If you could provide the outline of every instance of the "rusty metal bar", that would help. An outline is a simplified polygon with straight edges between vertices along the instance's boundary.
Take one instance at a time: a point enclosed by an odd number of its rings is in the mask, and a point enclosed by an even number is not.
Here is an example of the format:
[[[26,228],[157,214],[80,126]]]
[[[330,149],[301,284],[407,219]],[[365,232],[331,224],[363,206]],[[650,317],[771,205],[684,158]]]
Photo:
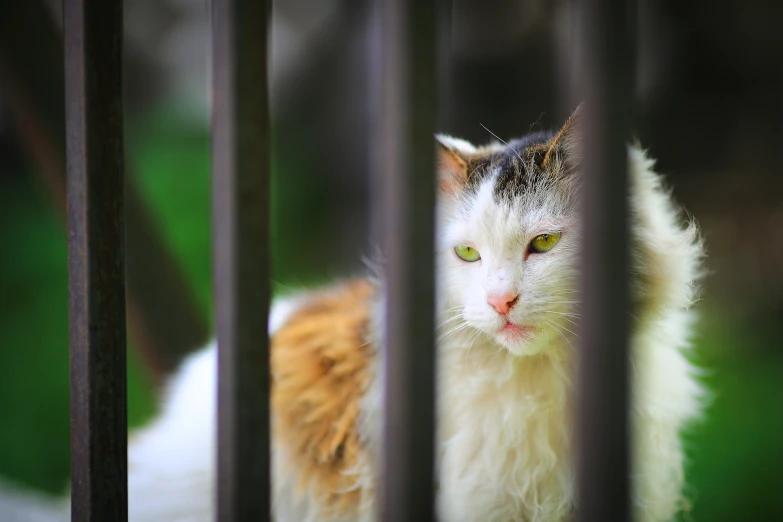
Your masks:
[[[80,522],[127,521],[127,433],[123,165],[122,61],[122,0],[64,0],[64,12],[68,235],[71,395],[71,519]]]
[[[375,171],[381,182],[380,200],[376,206],[381,212],[383,244],[386,261],[385,417],[384,427],[383,484],[381,514],[384,521],[434,520],[434,436],[435,422],[434,277],[434,135],[436,112],[436,50],[438,41],[436,27],[437,2],[433,0],[376,0],[375,22],[379,38],[374,61],[376,86],[380,91],[376,133],[377,145]]]
[[[633,43],[630,26],[632,3],[628,0],[583,0],[579,6],[581,66],[575,84],[581,87],[581,96],[585,100],[582,133],[584,207],[581,340],[578,374],[577,425],[578,443],[578,520],[586,522],[630,520],[629,451],[628,315],[629,295],[629,243],[627,150],[632,113]]]
[[[269,0],[212,0],[213,48],[212,168],[213,184],[213,253],[218,345],[218,436],[217,521],[236,522],[270,520],[270,430],[269,415],[270,377],[267,320],[270,296],[270,134],[267,65],[270,4]]]

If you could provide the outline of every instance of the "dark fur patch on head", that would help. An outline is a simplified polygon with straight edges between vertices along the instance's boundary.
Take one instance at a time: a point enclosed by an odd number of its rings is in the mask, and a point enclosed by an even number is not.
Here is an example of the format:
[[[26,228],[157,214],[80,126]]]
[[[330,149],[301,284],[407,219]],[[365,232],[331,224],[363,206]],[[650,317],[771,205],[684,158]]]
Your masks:
[[[530,189],[531,185],[546,175],[542,165],[554,133],[550,132],[537,132],[512,141],[505,145],[494,147],[483,154],[479,154],[473,157],[469,163],[469,184],[475,187],[488,176],[494,175],[494,199],[499,202],[514,199]]]
[[[498,172],[494,187],[494,198],[498,201],[513,199],[527,190],[540,172],[539,166],[543,160],[547,150],[547,143],[551,138],[551,133],[540,132],[509,142],[508,147],[504,147],[499,155],[495,168]]]

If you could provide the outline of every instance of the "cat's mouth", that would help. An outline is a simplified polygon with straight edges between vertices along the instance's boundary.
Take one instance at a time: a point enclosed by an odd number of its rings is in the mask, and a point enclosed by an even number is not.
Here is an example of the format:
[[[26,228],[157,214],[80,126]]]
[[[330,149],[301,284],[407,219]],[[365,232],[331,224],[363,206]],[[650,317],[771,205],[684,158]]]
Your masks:
[[[503,326],[500,329],[498,333],[507,339],[516,341],[528,339],[532,337],[535,331],[535,327],[528,325],[520,325],[507,320]]]

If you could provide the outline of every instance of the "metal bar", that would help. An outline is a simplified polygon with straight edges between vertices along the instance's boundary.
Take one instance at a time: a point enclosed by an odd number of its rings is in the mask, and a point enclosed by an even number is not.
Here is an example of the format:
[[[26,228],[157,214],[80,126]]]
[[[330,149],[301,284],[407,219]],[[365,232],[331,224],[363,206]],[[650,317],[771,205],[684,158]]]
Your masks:
[[[30,161],[36,168],[32,171],[40,177],[50,194],[51,203],[65,222],[66,214],[65,103],[63,68],[63,42],[45,5],[39,0],[20,1],[0,0],[0,59],[0,90]],[[206,342],[209,334],[205,314],[198,308],[190,286],[165,243],[133,181],[133,171],[125,169],[125,195],[128,329],[134,345],[155,377],[160,379],[175,369],[183,357]]]
[[[226,522],[270,520],[270,433],[269,414],[270,378],[267,322],[270,294],[270,239],[269,222],[270,196],[270,135],[267,66],[267,46],[270,5],[269,0],[212,0],[213,41],[213,254],[218,342],[218,440],[217,521]]]
[[[123,174],[122,49],[122,0],[64,0],[64,10],[68,234],[71,398],[71,519],[80,522],[127,521],[127,421]]]
[[[581,341],[578,380],[577,430],[578,436],[578,521],[621,521],[630,519],[628,419],[629,396],[628,369],[629,242],[627,149],[632,113],[632,46],[630,0],[583,0],[580,6],[580,31],[581,73],[575,85],[580,85],[585,103],[582,124],[583,184],[584,204]]]
[[[375,119],[378,144],[375,169],[381,181],[381,198],[376,207],[381,210],[384,253],[386,257],[385,420],[384,425],[383,485],[381,515],[385,521],[434,520],[434,439],[435,417],[434,284],[434,135],[436,112],[436,49],[437,45],[436,16],[437,8],[435,0],[377,0],[375,14],[380,40],[377,46],[375,82],[380,91],[379,117]]]

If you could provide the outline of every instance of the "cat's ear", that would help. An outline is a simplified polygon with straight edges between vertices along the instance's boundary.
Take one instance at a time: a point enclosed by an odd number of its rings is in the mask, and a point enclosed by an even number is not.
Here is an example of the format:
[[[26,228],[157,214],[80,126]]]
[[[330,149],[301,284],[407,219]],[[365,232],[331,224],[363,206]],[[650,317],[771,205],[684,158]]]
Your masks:
[[[436,160],[438,179],[438,187],[441,192],[448,194],[456,194],[462,191],[468,180],[469,175],[468,168],[470,156],[477,151],[474,146],[467,141],[444,135],[436,135]]]
[[[581,152],[580,152],[583,106],[581,103],[575,110],[558,133],[547,145],[547,150],[541,163],[541,168],[547,168],[556,165],[558,173],[565,174],[570,174],[576,172],[581,163]]]

